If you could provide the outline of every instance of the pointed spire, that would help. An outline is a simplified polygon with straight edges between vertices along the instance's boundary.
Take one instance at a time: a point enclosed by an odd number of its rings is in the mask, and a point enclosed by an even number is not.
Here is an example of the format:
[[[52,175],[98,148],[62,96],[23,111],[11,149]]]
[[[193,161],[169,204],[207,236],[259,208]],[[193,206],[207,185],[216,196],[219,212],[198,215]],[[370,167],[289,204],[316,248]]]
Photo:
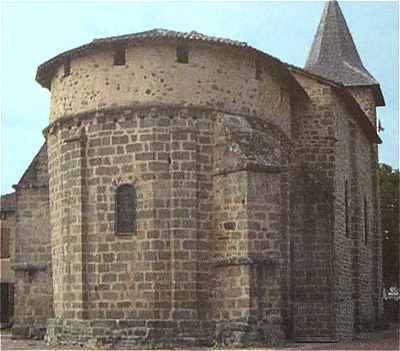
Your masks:
[[[337,1],[330,0],[325,5],[318,29],[313,42],[305,68],[310,72],[343,84],[347,86],[372,85],[377,85],[378,83],[370,73],[365,68],[358,53],[345,19]]]

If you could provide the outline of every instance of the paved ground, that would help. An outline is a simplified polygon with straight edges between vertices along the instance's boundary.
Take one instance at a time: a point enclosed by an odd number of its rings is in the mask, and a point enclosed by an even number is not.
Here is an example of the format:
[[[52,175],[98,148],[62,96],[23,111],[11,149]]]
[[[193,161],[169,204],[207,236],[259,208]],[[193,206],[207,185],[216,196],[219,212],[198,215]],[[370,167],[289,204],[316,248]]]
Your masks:
[[[399,326],[392,325],[390,329],[371,333],[360,334],[355,341],[344,343],[338,343],[334,344],[330,343],[304,343],[290,344],[286,347],[280,347],[276,348],[264,349],[262,351],[290,351],[323,350],[363,350],[386,351],[400,351],[399,340]],[[81,348],[79,349],[71,347],[58,348],[50,347],[42,341],[28,340],[12,340],[9,331],[1,331],[1,351],[6,350],[77,350],[81,351],[85,349]],[[251,351],[261,351],[260,349],[254,349]],[[212,349],[203,349],[207,351]]]

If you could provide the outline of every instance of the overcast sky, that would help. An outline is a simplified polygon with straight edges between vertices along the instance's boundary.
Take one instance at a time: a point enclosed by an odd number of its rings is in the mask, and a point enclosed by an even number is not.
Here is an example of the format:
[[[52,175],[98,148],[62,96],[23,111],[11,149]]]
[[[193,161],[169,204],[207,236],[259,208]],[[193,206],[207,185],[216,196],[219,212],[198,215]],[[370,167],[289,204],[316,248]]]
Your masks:
[[[182,31],[194,30],[206,34],[244,41],[286,62],[303,67],[325,3],[312,1],[300,2],[252,2],[248,1],[226,2],[34,2],[13,2],[1,2],[1,89],[0,93],[1,111],[1,194],[12,191],[11,185],[16,184],[44,141],[42,133],[48,122],[49,92],[38,85],[34,79],[38,65],[59,53],[102,37],[138,32],[155,28],[164,28]],[[381,136],[384,142],[380,149],[380,160],[397,168],[399,163],[398,144],[398,94],[398,59],[398,2],[371,2],[341,1],[341,6],[364,64],[373,76],[379,81],[386,100],[386,107],[378,108],[378,115],[385,129]]]

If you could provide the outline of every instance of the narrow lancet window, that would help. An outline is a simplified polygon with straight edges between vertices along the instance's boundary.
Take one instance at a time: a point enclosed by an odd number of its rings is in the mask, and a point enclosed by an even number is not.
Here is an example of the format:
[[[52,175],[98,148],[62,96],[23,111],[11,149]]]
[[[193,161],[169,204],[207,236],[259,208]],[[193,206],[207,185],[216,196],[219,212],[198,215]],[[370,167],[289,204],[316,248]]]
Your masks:
[[[344,196],[344,201],[345,219],[345,233],[347,238],[349,238],[350,234],[349,222],[348,203],[348,182],[346,179],[345,183]]]
[[[115,226],[115,230],[116,234],[132,234],[135,232],[136,222],[136,192],[134,186],[129,184],[123,184],[118,187],[116,191],[116,209]]]
[[[368,229],[369,231],[368,224],[368,216],[367,201],[365,197],[364,200],[364,220],[364,241],[365,245],[368,245]]]

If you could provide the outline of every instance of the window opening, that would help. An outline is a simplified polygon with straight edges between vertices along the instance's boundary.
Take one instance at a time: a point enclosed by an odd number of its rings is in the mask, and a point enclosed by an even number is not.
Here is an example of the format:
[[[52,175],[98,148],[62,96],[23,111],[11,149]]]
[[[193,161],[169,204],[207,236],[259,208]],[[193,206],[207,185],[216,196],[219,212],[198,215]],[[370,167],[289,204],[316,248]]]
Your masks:
[[[134,186],[129,184],[123,184],[118,187],[116,191],[116,211],[115,226],[115,230],[117,234],[130,234],[135,231],[136,221],[136,192]]]
[[[70,61],[70,57],[66,57],[68,58],[65,58],[64,63],[64,77],[66,77],[70,75],[71,71]]]
[[[177,44],[177,62],[187,64],[189,61],[189,48],[186,42],[182,42]]]
[[[368,216],[367,201],[365,197],[364,200],[364,241],[366,246],[368,243],[368,229],[369,231],[368,224]]]
[[[256,58],[255,63],[255,79],[257,80],[261,80],[262,78],[262,67],[260,58]]]
[[[345,187],[344,192],[345,190],[344,199],[345,205],[344,203],[345,209],[345,233],[347,238],[349,238],[350,234],[349,221],[348,204],[348,182],[346,179],[345,183]]]
[[[122,45],[118,45],[120,46],[116,46],[114,50],[114,59],[113,64],[117,66],[125,65],[126,63],[126,47]]]

